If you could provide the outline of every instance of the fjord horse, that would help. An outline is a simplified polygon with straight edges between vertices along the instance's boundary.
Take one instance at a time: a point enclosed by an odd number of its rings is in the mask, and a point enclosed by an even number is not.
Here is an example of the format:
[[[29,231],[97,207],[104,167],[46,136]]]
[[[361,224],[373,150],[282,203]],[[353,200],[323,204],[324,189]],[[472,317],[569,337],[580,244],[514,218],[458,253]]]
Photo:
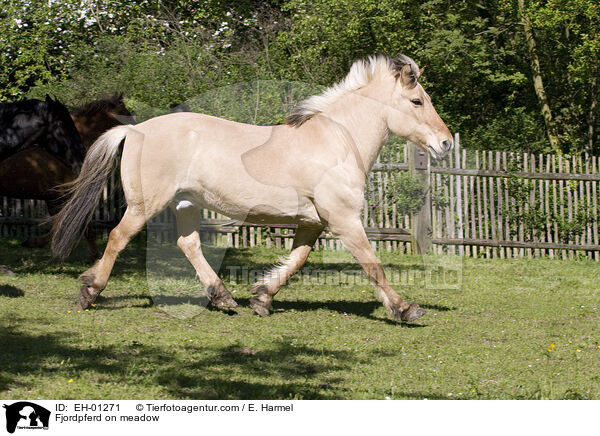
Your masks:
[[[104,184],[122,148],[121,175],[127,209],[120,223],[112,230],[104,255],[96,264],[81,275],[80,304],[84,308],[92,304],[106,285],[117,255],[146,222],[168,206],[175,212],[178,229],[178,245],[193,265],[214,306],[228,308],[237,306],[232,296],[202,254],[198,230],[201,208],[209,208],[232,218],[252,223],[293,223],[298,225],[290,256],[255,285],[251,306],[260,315],[269,315],[273,298],[283,284],[304,264],[314,243],[326,226],[345,244],[372,281],[391,316],[403,322],[410,322],[424,315],[425,311],[417,304],[406,301],[392,289],[377,258],[372,250],[361,222],[366,177],[390,131],[417,144],[436,158],[442,158],[453,146],[451,133],[434,109],[430,99],[418,81],[421,72],[413,60],[403,55],[396,58],[373,56],[354,63],[345,79],[327,90],[300,103],[283,125],[271,126],[248,125],[200,114],[178,113],[156,117],[135,126],[119,126],[105,133],[90,149],[80,175],[71,187],[71,198],[58,215],[52,243],[54,254],[63,258],[69,253],[89,221]]]

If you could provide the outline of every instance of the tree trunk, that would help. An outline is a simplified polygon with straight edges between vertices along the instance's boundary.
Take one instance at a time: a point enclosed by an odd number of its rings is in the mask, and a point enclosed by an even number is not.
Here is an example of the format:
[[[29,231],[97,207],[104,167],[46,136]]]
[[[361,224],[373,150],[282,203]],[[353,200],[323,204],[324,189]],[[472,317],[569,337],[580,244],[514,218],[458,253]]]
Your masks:
[[[594,154],[595,119],[596,103],[596,88],[597,82],[595,78],[594,78],[591,84],[591,102],[588,114],[588,142],[586,146],[586,151],[590,156]]]
[[[544,86],[541,73],[541,69],[538,55],[537,48],[529,18],[525,9],[525,0],[517,0],[520,17],[523,23],[524,31],[527,43],[533,77],[534,87],[541,109],[545,124],[546,131],[548,139],[553,150],[561,151],[553,120],[552,113],[549,105]]]

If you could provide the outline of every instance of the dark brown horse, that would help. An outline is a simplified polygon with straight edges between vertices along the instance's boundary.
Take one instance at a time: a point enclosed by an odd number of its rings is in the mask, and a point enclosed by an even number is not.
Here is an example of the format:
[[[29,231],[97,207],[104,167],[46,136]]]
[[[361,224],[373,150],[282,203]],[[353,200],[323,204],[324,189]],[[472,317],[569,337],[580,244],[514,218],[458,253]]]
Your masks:
[[[62,193],[55,188],[59,185],[72,181],[77,175],[67,166],[40,147],[36,146],[17,153],[0,163],[0,196],[7,196],[15,198],[45,200],[50,215],[55,215],[60,209],[62,205]],[[131,113],[126,109],[121,96],[115,95],[109,98],[94,101],[72,112],[71,117],[80,136],[86,150],[103,132],[121,123],[124,117],[131,117]],[[93,233],[90,229],[86,234],[90,257],[98,257]],[[44,247],[49,241],[49,234],[42,237],[25,241],[25,245],[35,247]]]

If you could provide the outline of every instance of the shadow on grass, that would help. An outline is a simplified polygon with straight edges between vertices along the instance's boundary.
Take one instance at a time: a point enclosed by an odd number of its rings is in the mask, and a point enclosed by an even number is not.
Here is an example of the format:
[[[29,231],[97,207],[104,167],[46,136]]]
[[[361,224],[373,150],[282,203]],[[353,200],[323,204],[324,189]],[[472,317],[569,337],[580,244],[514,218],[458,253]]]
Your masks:
[[[130,295],[112,296],[107,296],[101,295],[97,298],[96,303],[101,306],[100,310],[119,310],[126,307],[131,308],[148,308],[154,306],[154,302],[150,296],[145,294],[128,294]]]
[[[41,248],[34,248],[22,247],[17,239],[0,240],[0,264],[6,264],[17,275],[42,273],[53,274],[63,274],[72,275],[74,279],[82,272],[90,267],[89,256],[85,244],[80,244],[69,258],[63,262],[52,257],[49,247]],[[116,262],[114,271],[115,275],[128,274],[143,272],[145,268],[145,242],[141,237],[137,237],[130,243]],[[103,249],[106,241],[99,243],[99,248]]]
[[[391,325],[396,325],[408,328],[422,328],[428,326],[424,324],[405,324],[386,317],[375,316],[372,312],[381,307],[381,303],[374,301],[367,302],[357,301],[292,301],[288,300],[280,301],[275,300],[273,304],[274,311],[271,316],[277,316],[278,313],[292,311],[305,312],[323,310],[335,311],[341,314],[353,314],[374,321],[381,322]],[[151,297],[144,295],[131,295],[128,296],[104,297],[100,296],[96,302],[101,305],[100,310],[117,310],[124,307],[145,308],[160,304],[173,305],[189,304],[202,306],[211,311],[219,312],[229,316],[237,316],[236,309],[224,310],[208,304],[205,297],[186,297],[157,295]],[[420,305],[426,309],[443,311],[454,310],[454,308],[434,305]],[[242,307],[250,307],[250,298],[235,297],[236,302]]]
[[[23,297],[25,294],[23,290],[17,287],[10,285],[1,285],[0,288],[0,296],[3,296],[11,298]]]
[[[352,352],[344,351],[320,350],[307,346],[293,345],[279,340],[271,350],[251,350],[238,346],[228,346],[211,350],[213,355],[198,362],[179,363],[175,374],[172,367],[157,371],[157,381],[168,389],[171,394],[193,399],[239,399],[258,398],[277,399],[291,398],[314,399],[342,398],[344,391],[339,385],[342,379],[326,376],[332,372],[350,369],[352,365],[358,363]],[[187,350],[194,354],[205,349],[191,347]]]
[[[352,314],[374,321],[381,322],[392,325],[396,325],[408,328],[422,328],[427,326],[423,324],[407,324],[387,318],[375,316],[373,313],[377,308],[381,307],[381,303],[377,302],[343,301],[293,301],[288,300],[280,301],[275,300],[273,303],[273,314],[270,316],[277,316],[278,313],[293,310],[300,312],[304,312],[322,310],[328,310],[337,312],[341,314]],[[237,303],[244,306],[250,306],[249,298],[236,298]]]
[[[428,310],[431,310],[443,312],[448,311],[453,311],[457,309],[455,307],[451,307],[434,304],[420,304],[420,306]]]
[[[374,321],[381,322],[391,325],[398,325],[407,328],[419,328],[426,327],[426,324],[405,324],[386,317],[372,315],[375,310],[381,307],[381,303],[374,301],[365,302],[361,301],[317,301],[285,300],[281,301],[275,300],[273,304],[274,311],[272,316],[279,313],[293,310],[301,312],[324,310],[334,311],[343,314],[353,314]],[[206,297],[187,297],[158,295],[152,296],[138,295],[107,297],[100,296],[96,302],[101,305],[100,310],[118,310],[124,307],[145,308],[160,304],[173,305],[189,304],[202,306],[211,311],[220,312],[229,316],[237,315],[236,309],[224,310],[208,304]],[[455,310],[455,308],[445,306],[421,304],[423,308],[430,310],[445,311]],[[250,307],[250,298],[235,297],[236,302],[242,307]]]
[[[35,390],[24,381],[23,376],[43,377],[45,373],[64,375],[65,379],[86,377],[101,382],[124,384],[140,384],[158,385],[169,397],[191,399],[287,399],[291,398],[320,399],[344,398],[345,392],[341,386],[343,381],[331,374],[337,371],[344,371],[360,363],[353,352],[347,351],[317,349],[309,346],[293,345],[284,340],[277,341],[270,348],[254,350],[239,345],[217,346],[187,346],[174,350],[140,343],[136,341],[121,345],[100,346],[92,348],[72,346],[69,335],[60,333],[33,335],[24,333],[12,327],[0,327],[0,341],[3,345],[3,351],[0,355],[0,366],[3,370],[0,380],[0,392],[21,385]],[[67,360],[64,367],[53,363]]]

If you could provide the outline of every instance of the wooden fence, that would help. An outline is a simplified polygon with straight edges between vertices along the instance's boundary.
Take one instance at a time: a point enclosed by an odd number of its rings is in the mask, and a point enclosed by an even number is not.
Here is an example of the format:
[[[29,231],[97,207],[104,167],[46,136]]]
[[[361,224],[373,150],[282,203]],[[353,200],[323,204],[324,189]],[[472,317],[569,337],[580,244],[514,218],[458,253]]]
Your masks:
[[[453,152],[438,165],[431,165],[428,155],[417,147],[406,146],[404,154],[404,162],[391,163],[377,162],[370,177],[381,180],[383,187],[396,171],[410,170],[425,183],[425,200],[423,208],[410,216],[403,216],[405,227],[413,230],[410,238],[402,237],[397,240],[411,240],[415,252],[424,253],[432,250],[437,253],[447,252],[467,256],[505,257],[542,256],[567,258],[582,255],[599,260],[600,254],[598,227],[598,204],[600,181],[598,156],[575,156],[463,150],[457,134]],[[378,216],[378,225],[387,226],[398,222],[392,211],[391,215]],[[385,202],[385,198],[379,191],[378,202]],[[384,203],[383,211],[389,210]]]
[[[392,144],[386,147],[369,175],[363,214],[363,223],[374,248],[391,251],[424,253],[428,252],[504,258],[530,256],[566,257],[584,256],[600,261],[598,223],[598,199],[600,195],[600,159],[596,156],[575,156],[468,150],[462,149],[457,135],[453,152],[441,163],[432,163],[424,151],[410,144]],[[267,246],[290,249],[296,227],[288,225],[267,226],[245,225],[205,209],[201,226],[204,242],[235,247]],[[43,233],[38,224],[46,214],[45,203],[38,201],[5,198],[0,199],[0,236],[5,237],[26,237]],[[105,234],[118,222],[125,206],[116,171],[111,177],[94,216],[95,225]],[[400,198],[407,192],[395,192],[397,178],[408,170],[420,187],[421,199],[419,207],[408,210],[402,208]],[[148,233],[160,240],[175,239],[174,217],[168,210],[148,223]],[[342,249],[341,242],[326,230],[317,241],[316,249]]]

